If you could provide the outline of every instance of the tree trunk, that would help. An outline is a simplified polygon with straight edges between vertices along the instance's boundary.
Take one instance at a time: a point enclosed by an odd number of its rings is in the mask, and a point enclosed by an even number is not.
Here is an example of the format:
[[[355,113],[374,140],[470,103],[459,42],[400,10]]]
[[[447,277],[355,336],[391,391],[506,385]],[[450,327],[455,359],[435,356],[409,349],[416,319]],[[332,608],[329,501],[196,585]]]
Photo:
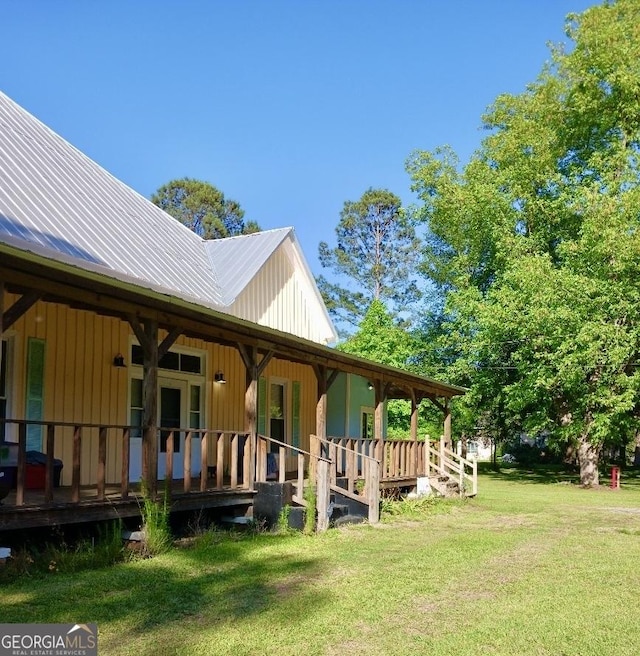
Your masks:
[[[580,470],[580,482],[583,487],[593,487],[599,485],[599,478],[598,465],[600,453],[600,447],[591,444],[586,436],[581,436],[578,441],[577,450],[577,457]]]
[[[636,467],[640,467],[640,431],[636,431],[635,438],[635,444],[633,464]]]

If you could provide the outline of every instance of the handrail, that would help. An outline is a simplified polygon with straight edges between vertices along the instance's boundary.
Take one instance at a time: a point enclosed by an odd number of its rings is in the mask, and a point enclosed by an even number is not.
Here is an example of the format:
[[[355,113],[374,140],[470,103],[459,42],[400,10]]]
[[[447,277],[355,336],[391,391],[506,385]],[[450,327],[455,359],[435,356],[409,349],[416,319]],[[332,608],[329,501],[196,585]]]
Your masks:
[[[268,459],[266,447],[268,442],[278,446],[279,465],[278,474],[278,482],[284,483],[286,478],[286,467],[285,462],[287,450],[297,454],[297,469],[293,499],[298,504],[307,507],[308,505],[304,497],[305,463],[305,457],[316,463],[315,471],[316,477],[316,499],[317,521],[316,530],[320,532],[326,530],[329,524],[330,483],[329,481],[331,460],[268,436],[258,434],[256,473],[256,482],[263,482],[267,480],[268,472]]]
[[[451,450],[441,445],[438,448],[428,445],[428,452],[430,456],[435,456],[436,460],[435,462],[429,457],[429,465],[430,471],[435,471],[449,478],[452,478],[452,474],[457,475],[460,496],[465,496],[468,494],[465,488],[465,481],[471,482],[471,495],[477,495],[477,463],[463,458]],[[471,468],[471,473],[467,473],[467,468]]]
[[[379,519],[380,491],[380,461],[363,453],[357,452],[331,440],[312,435],[310,436],[328,447],[331,464],[331,477],[329,485],[331,489],[357,501],[366,501],[368,508],[368,518],[370,523],[377,523]],[[364,487],[361,494],[355,495],[355,479],[354,472],[356,468],[351,465],[347,479],[347,488],[345,489],[337,485],[336,479],[337,461],[335,450],[342,449],[349,458],[359,457],[363,460],[362,475],[359,479],[364,481]]]

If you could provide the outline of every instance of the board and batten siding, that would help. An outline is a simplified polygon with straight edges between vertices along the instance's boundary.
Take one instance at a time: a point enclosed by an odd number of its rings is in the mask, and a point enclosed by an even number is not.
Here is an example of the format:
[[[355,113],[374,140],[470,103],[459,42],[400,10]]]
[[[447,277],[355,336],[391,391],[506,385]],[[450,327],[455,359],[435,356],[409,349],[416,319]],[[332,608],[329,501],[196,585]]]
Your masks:
[[[5,336],[12,342],[12,359],[10,387],[10,418],[24,418],[26,409],[26,375],[28,342],[30,337],[45,341],[43,409],[44,420],[84,424],[129,425],[129,381],[133,371],[131,360],[132,332],[127,322],[58,304],[38,302],[14,324]],[[203,427],[224,431],[245,431],[244,403],[246,371],[237,349],[196,339],[180,337],[173,348],[185,347],[203,352],[205,356]],[[300,447],[309,449],[309,434],[315,432],[315,416],[317,385],[312,367],[273,358],[263,373],[264,377],[300,382]],[[82,440],[81,485],[95,484],[98,455],[98,429],[84,429]],[[71,472],[73,427],[56,430],[55,457],[63,460],[62,485],[71,485]],[[108,431],[106,481],[114,484],[120,481],[122,448],[121,431]],[[287,430],[289,441],[292,428],[291,405],[292,385],[288,385],[289,412]],[[114,367],[113,358],[121,352],[127,367]],[[223,371],[227,384],[213,382],[215,371]],[[7,433],[10,439],[18,439],[14,428]],[[7,305],[11,305],[17,297],[9,294]],[[160,330],[160,342],[167,334]]]
[[[27,362],[29,337],[44,341],[44,357],[43,420],[48,421],[117,425],[126,425],[128,382],[126,369],[113,367],[113,356],[120,352],[125,353],[129,330],[127,325],[117,319],[102,317],[88,311],[70,309],[63,305],[39,302],[17,321],[5,337],[12,340],[12,353],[10,389],[10,414],[12,418],[26,417],[27,389]],[[98,451],[98,429],[85,429],[82,440],[81,485],[94,483]],[[63,461],[62,484],[71,484],[71,472],[73,427],[57,429],[54,456]],[[107,449],[107,481],[119,481],[121,466],[121,441],[119,431],[109,431]],[[9,435],[12,440],[17,438],[15,427],[10,427]],[[16,300],[16,296],[9,295],[8,304]]]
[[[227,310],[230,314],[316,342],[324,344],[333,339],[329,323],[316,291],[298,266],[294,266],[295,254],[290,242],[284,242],[281,246],[267,261],[259,272],[235,300]]]

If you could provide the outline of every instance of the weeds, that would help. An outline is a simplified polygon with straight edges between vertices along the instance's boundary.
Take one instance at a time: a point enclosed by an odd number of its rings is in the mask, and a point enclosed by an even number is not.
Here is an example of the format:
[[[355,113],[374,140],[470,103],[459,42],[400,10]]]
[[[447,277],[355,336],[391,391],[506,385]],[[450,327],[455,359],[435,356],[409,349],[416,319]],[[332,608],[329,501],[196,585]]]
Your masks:
[[[454,500],[433,496],[425,496],[417,498],[410,498],[406,497],[398,499],[392,498],[382,498],[381,503],[381,511],[383,521],[392,521],[399,518],[412,519],[419,519],[427,515],[436,514],[440,514],[450,512],[453,506],[461,504],[459,500]]]
[[[170,530],[169,519],[170,510],[166,491],[161,501],[152,499],[143,485],[142,489],[143,501],[141,509],[142,519],[142,529],[144,533],[144,539],[142,553],[147,557],[167,552],[170,548],[173,542],[173,538]]]
[[[289,520],[291,509],[290,505],[286,504],[282,509],[279,515],[277,525],[277,529],[278,533],[285,534],[289,533],[291,530],[289,524]]]
[[[311,485],[304,488],[303,497],[307,504],[305,509],[304,522],[304,528],[303,532],[306,534],[312,534],[315,530],[316,519],[317,497],[315,487]]]
[[[47,574],[64,573],[71,573],[107,567],[123,561],[127,558],[127,553],[123,547],[121,535],[122,528],[120,520],[116,520],[100,526],[95,537],[82,539],[72,544],[67,543],[64,536],[54,536],[55,540],[39,547],[26,546],[13,550],[11,556],[0,569],[0,582],[7,582],[20,577],[42,576]]]

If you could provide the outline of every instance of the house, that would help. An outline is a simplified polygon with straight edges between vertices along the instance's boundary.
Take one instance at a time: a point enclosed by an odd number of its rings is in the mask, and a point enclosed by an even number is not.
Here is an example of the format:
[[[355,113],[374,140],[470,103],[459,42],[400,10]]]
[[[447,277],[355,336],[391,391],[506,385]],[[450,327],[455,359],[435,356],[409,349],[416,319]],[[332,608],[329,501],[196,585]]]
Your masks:
[[[450,399],[463,389],[336,351],[328,346],[336,335],[292,228],[215,241],[202,239],[114,177],[4,95],[0,94],[0,334],[2,341],[0,377],[0,438],[15,445],[17,486],[14,510],[0,512],[0,529],[27,525],[22,509],[29,504],[26,452],[45,452],[47,459],[43,499],[38,499],[44,521],[76,521],[126,512],[131,484],[142,478],[153,495],[159,480],[183,480],[185,497],[192,492],[192,485],[213,504],[213,494],[234,491],[250,494],[264,471],[267,451],[275,452],[278,472],[301,471],[303,456],[311,470],[327,460],[321,454],[331,416],[327,398],[332,386],[343,409],[347,386],[352,392],[365,381],[373,405],[363,404],[372,437],[382,440],[386,398],[411,398],[417,435],[417,406],[426,397],[443,410],[445,439],[450,439]],[[54,475],[60,473],[60,487],[71,489],[69,502],[54,504]],[[109,496],[110,486],[118,487],[120,509]],[[86,488],[94,489],[94,497],[87,501]]]

